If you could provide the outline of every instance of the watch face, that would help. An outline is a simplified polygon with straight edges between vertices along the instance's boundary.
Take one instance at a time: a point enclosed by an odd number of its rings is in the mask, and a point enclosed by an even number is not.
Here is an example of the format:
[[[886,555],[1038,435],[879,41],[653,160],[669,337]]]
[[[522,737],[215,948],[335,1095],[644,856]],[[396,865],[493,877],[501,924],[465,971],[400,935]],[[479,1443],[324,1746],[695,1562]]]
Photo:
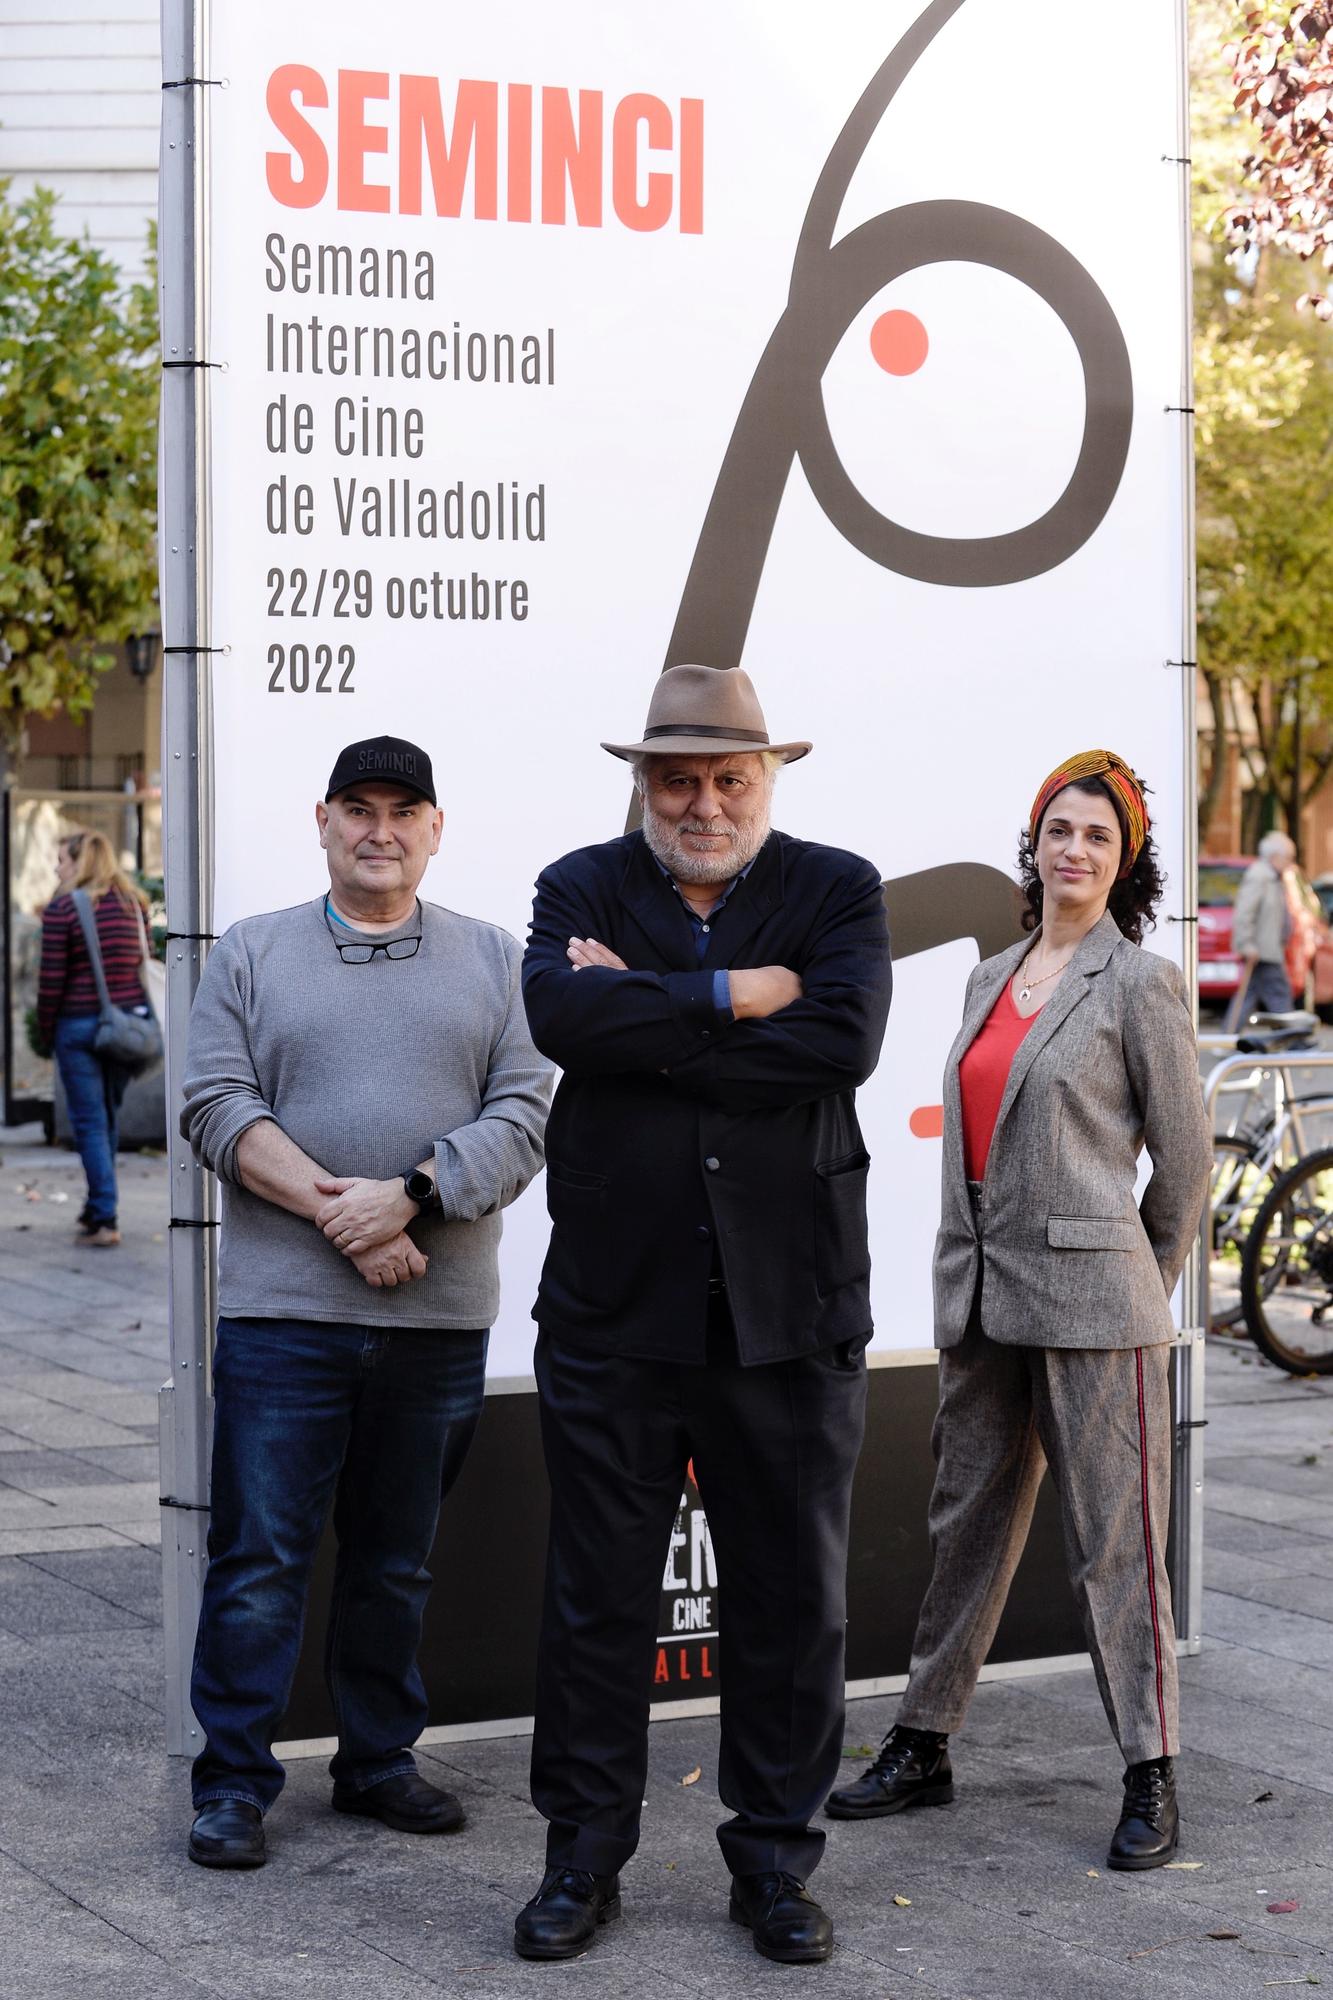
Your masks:
[[[430,1176],[419,1170],[415,1170],[405,1177],[405,1188],[411,1198],[422,1204],[433,1202],[436,1194],[435,1185]]]

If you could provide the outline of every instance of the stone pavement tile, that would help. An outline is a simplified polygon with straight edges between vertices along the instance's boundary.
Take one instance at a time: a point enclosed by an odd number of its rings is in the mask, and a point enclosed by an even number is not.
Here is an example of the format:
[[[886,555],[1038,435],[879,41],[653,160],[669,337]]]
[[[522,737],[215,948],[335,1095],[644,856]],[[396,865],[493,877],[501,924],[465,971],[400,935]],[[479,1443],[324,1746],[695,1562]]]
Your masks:
[[[1297,1612],[1333,1623],[1333,1574],[1311,1574],[1308,1568],[1284,1575],[1275,1574],[1271,1571],[1257,1576],[1250,1570],[1228,1574],[1222,1568],[1223,1558],[1216,1558],[1216,1572],[1211,1564],[1208,1573],[1212,1587],[1245,1597],[1248,1601]],[[1237,1588],[1237,1581],[1244,1582],[1245,1588]],[[1234,1558],[1225,1559],[1235,1563],[1244,1559]]]
[[[113,1529],[90,1524],[81,1526],[33,1527],[22,1529],[0,1529],[0,1556],[35,1556],[64,1551],[124,1548],[129,1543],[139,1546],[147,1535],[140,1536],[127,1527]]]
[[[85,2000],[92,1994],[133,1996],[133,2000],[178,2000],[217,1990],[203,1986],[142,1947],[124,1933],[7,1854],[0,1852],[0,1928],[5,1935],[0,1957],[0,1994],[20,2000]]]
[[[95,1413],[77,1409],[19,1391],[0,1391],[0,1419],[6,1431],[20,1438],[57,1450],[69,1450],[89,1447],[139,1444],[143,1441],[134,1431]]]
[[[161,1510],[159,1509],[157,1519],[147,1519],[117,1523],[117,1533],[141,1546],[160,1549],[162,1537]]]
[[[1243,1647],[1211,1640],[1201,1653],[1180,1663],[1182,1702],[1187,1731],[1196,1690],[1216,1690],[1237,1701],[1247,1702],[1259,1711],[1251,1727],[1264,1730],[1267,1717],[1278,1714],[1302,1723],[1309,1717],[1333,1718],[1329,1697],[1329,1664],[1302,1665]]]
[[[28,1393],[63,1406],[101,1416],[127,1429],[139,1429],[157,1425],[157,1398],[154,1393],[116,1386],[89,1379],[72,1370],[36,1368],[15,1385]]]
[[[1307,1536],[1333,1539],[1333,1506],[1315,1495],[1305,1498],[1270,1491],[1265,1487],[1209,1480],[1208,1485],[1209,1505],[1212,1510],[1270,1523],[1297,1527]]]
[[[142,1617],[52,1574],[26,1558],[0,1557],[0,1629],[25,1637],[62,1633],[96,1632],[143,1626]],[[140,1552],[128,1550],[124,1553],[135,1556]]]
[[[1326,1506],[1333,1506],[1333,1452],[1293,1451],[1287,1456],[1277,1454],[1259,1455],[1208,1454],[1206,1472],[1208,1484],[1251,1486],[1258,1485],[1270,1492],[1323,1500]]]
[[[1189,1708],[1189,1740],[1191,1749],[1221,1757],[1243,1750],[1246,1773],[1270,1779],[1279,1778],[1333,1794],[1333,1711],[1327,1727],[1310,1716],[1297,1733],[1265,1731],[1261,1741],[1255,1729],[1252,1706],[1212,1688],[1195,1696]]]
[[[1327,1665],[1330,1657],[1330,1631],[1326,1621],[1250,1603],[1245,1600],[1205,1589],[1203,1601],[1203,1633],[1206,1640],[1214,1638],[1272,1655],[1276,1662],[1291,1660],[1314,1666]]]
[[[0,1447],[0,1485],[31,1493],[68,1486],[105,1484],[108,1471],[69,1453],[53,1451],[31,1442],[36,1446],[26,1451],[9,1452]],[[125,1450],[139,1447],[120,1447]]]
[[[155,1624],[136,1629],[123,1627],[106,1634],[80,1633],[78,1643],[78,1670],[88,1681],[129,1696],[160,1718],[166,1708],[162,1634]],[[32,1667],[32,1684],[49,1689],[39,1708],[42,1719],[68,1720],[57,1692],[69,1684],[66,1678],[70,1640],[63,1634],[26,1640],[0,1640],[0,1671],[4,1671],[4,1643],[24,1646],[24,1654],[14,1656]],[[64,1739],[49,1737],[57,1753],[67,1752],[63,1761],[77,1762],[85,1757],[83,1736],[77,1732]],[[162,1763],[161,1755],[154,1753],[153,1764]],[[154,1726],[140,1718],[145,1729]]]
[[[1205,1524],[1206,1564],[1210,1569],[1214,1553],[1277,1553],[1289,1547],[1309,1549],[1320,1545],[1308,1537],[1302,1527],[1252,1520],[1242,1514],[1221,1511],[1205,1502]],[[1329,1545],[1324,1545],[1324,1554],[1329,1553]]]
[[[156,1490],[159,1480],[159,1448],[154,1424],[152,1438],[133,1445],[121,1445],[80,1447],[74,1456],[95,1474],[153,1485]]]
[[[34,1559],[35,1567],[136,1614],[153,1623],[161,1616],[162,1575],[160,1559],[149,1550],[121,1548],[114,1556],[101,1553],[54,1554]]]
[[[122,1520],[151,1518],[158,1510],[159,1496],[157,1481],[118,1481],[86,1486],[62,1486],[43,1490],[32,1496],[46,1500],[51,1508],[50,1525],[75,1525],[87,1522],[111,1526]],[[0,1511],[7,1502],[0,1496]]]
[[[34,1362],[79,1370],[95,1379],[124,1384],[132,1384],[144,1392],[159,1387],[163,1371],[161,1362],[155,1366],[150,1358],[73,1329],[65,1330],[29,1320],[23,1330],[0,1335],[7,1346],[27,1356],[29,1368]]]

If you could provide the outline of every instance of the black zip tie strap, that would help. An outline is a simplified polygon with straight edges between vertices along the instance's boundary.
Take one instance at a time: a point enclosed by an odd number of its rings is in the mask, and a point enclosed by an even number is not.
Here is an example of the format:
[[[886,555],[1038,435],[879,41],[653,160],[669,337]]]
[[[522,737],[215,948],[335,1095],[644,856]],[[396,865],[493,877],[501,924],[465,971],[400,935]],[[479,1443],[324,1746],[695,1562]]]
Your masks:
[[[163,360],[160,365],[163,370],[179,370],[212,368],[221,370],[223,364],[202,360],[167,361]]]
[[[1174,413],[1195,414],[1195,406],[1191,405],[1187,406],[1173,406],[1169,405],[1164,407],[1164,413]]]
[[[161,87],[164,91],[168,90],[198,86],[211,87],[222,87],[223,80],[198,77],[187,77],[182,79],[170,81],[164,81]]]
[[[220,1220],[194,1220],[174,1217],[169,1219],[168,1229],[215,1229],[221,1227]]]
[[[1197,924],[1198,920],[1197,915],[1179,915],[1169,914],[1167,918],[1168,922],[1188,924],[1192,923]]]
[[[161,647],[162,656],[182,655],[223,654],[230,650],[225,646],[204,646],[179,645]]]
[[[208,1514],[211,1510],[208,1504],[201,1503],[188,1503],[171,1496],[160,1496],[158,1501],[159,1507],[183,1511],[191,1511]]]
[[[1197,669],[1199,664],[1198,660],[1179,660],[1169,659],[1163,662],[1163,666],[1167,668]]]
[[[165,942],[180,941],[199,941],[216,942],[218,934],[208,933],[178,933],[168,930],[165,934]]]

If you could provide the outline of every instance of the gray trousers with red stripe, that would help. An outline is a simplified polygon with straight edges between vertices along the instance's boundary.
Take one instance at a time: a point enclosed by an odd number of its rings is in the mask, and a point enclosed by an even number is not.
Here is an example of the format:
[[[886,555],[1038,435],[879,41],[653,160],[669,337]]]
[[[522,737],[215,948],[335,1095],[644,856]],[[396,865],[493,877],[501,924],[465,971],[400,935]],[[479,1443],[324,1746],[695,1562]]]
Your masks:
[[[1068,1563],[1102,1700],[1127,1764],[1177,1753],[1178,1700],[1174,1629],[1164,1551],[1170,1496],[1172,1445],[1168,1346],[1118,1350],[1057,1349],[1005,1345],[988,1339],[974,1318],[962,1343],[941,1352],[939,1404],[932,1442],[938,1468],[928,1514],[934,1567],[916,1629],[910,1678],[897,1720],[916,1728],[952,1732],[961,1727],[1027,1537],[1041,1477],[1048,1464],[1059,1496]]]

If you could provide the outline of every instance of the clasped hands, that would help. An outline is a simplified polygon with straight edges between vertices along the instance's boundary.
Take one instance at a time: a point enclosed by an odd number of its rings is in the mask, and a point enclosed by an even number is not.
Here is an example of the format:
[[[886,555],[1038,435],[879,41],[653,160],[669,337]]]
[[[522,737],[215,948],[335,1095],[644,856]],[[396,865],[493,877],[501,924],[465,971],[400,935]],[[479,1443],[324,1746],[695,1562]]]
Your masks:
[[[405,1224],[419,1213],[417,1206],[407,1194],[401,1179],[319,1176],[314,1183],[317,1192],[327,1197],[313,1218],[315,1224],[372,1288],[393,1288],[425,1275],[429,1260],[406,1233]]]
[[[732,1011],[737,1020],[766,1018],[800,999],[804,990],[800,976],[785,966],[774,965],[728,971]],[[574,971],[595,967],[621,971],[630,970],[624,960],[594,938],[570,937],[566,954]]]

